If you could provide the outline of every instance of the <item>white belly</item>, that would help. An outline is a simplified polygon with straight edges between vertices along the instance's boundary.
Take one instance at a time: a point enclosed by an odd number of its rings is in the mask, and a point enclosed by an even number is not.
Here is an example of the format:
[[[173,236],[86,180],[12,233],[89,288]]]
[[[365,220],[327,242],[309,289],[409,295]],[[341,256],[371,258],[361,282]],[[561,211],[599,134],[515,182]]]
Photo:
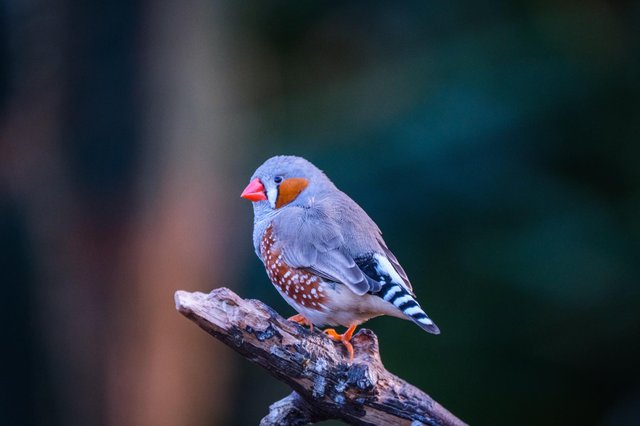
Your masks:
[[[326,294],[325,302],[315,309],[301,305],[291,298],[277,286],[275,286],[285,301],[299,313],[317,326],[335,326],[340,325],[346,327],[360,324],[372,318],[382,315],[387,315],[404,318],[400,311],[393,305],[376,296],[368,294],[359,296],[342,284],[328,283],[323,281],[320,285]]]

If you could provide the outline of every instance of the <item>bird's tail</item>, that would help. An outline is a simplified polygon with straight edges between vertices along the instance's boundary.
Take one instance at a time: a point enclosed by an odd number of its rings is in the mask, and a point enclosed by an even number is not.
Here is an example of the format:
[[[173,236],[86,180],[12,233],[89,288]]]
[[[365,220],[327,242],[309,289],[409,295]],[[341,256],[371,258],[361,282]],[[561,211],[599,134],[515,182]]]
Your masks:
[[[406,318],[411,320],[424,330],[433,334],[440,334],[439,328],[429,317],[420,306],[413,296],[401,285],[391,282],[386,282],[381,288],[377,295],[393,305],[403,313]]]

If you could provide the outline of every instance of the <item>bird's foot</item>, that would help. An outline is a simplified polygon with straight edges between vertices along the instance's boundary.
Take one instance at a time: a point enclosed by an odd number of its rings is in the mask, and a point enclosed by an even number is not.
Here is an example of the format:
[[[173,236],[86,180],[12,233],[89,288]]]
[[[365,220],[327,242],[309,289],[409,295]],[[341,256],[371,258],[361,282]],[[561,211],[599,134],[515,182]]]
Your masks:
[[[336,341],[342,342],[346,349],[349,355],[349,362],[353,361],[354,355],[354,350],[352,345],[350,341],[356,328],[356,325],[353,325],[348,328],[346,332],[342,334],[338,334],[334,329],[327,329],[323,331],[327,336]]]
[[[290,321],[292,321],[304,326],[309,326],[311,331],[315,330],[314,329],[313,323],[312,323],[306,318],[300,314],[297,314],[287,319]]]

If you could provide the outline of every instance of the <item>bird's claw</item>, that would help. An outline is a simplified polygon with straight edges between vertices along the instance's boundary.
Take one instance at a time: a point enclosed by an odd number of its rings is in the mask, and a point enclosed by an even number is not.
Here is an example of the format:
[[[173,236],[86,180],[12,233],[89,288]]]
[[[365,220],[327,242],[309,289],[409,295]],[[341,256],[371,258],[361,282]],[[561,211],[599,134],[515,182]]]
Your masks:
[[[342,334],[338,334],[334,329],[325,329],[324,332],[328,337],[335,341],[341,342],[346,348],[349,355],[349,362],[353,361],[354,355],[354,350],[352,345],[350,342],[352,336],[355,330],[356,326],[355,324],[348,328],[346,332]]]
[[[311,322],[306,318],[300,314],[297,314],[287,319],[288,320],[299,324],[305,326],[309,326],[311,331],[315,330],[314,329],[313,323]]]

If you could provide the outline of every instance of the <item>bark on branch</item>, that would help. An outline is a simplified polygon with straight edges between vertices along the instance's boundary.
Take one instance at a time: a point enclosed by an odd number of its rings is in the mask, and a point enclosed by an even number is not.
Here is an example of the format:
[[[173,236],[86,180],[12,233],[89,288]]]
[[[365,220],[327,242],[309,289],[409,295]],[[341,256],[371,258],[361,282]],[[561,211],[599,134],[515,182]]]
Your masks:
[[[354,425],[461,425],[465,424],[422,391],[387,371],[381,362],[376,334],[369,330],[361,329],[351,340],[355,350],[354,360],[351,364],[342,344],[334,342],[319,331],[312,332],[298,324],[288,321],[262,302],[243,299],[227,288],[219,288],[209,294],[178,291],[175,295],[176,306],[179,311],[209,333],[247,358],[263,367],[278,379],[288,384],[294,390],[291,395],[271,405],[269,414],[261,421],[261,425],[303,425],[327,419],[339,419]]]

